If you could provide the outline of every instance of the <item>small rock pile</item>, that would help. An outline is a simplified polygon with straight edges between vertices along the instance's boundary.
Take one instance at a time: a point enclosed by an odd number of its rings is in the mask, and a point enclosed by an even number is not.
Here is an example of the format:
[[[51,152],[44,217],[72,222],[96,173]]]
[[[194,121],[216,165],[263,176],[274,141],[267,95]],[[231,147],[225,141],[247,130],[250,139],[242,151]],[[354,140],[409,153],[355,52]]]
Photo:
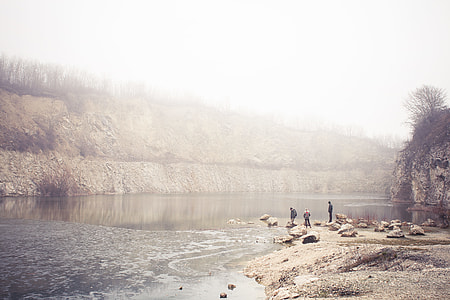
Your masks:
[[[409,228],[409,235],[424,235],[425,233],[424,229],[421,226],[407,222],[403,222],[397,219],[390,222],[383,221],[379,222],[375,220],[375,221],[366,220],[362,218],[356,220],[350,219],[344,214],[336,214],[336,221],[326,224],[330,231],[335,231],[343,237],[356,237],[358,233],[354,228],[369,228],[373,226],[375,232],[384,232],[389,231],[386,237],[389,238],[399,238],[406,237],[401,228]],[[433,224],[432,220],[429,220],[427,224]],[[355,226],[352,224],[356,224]]]

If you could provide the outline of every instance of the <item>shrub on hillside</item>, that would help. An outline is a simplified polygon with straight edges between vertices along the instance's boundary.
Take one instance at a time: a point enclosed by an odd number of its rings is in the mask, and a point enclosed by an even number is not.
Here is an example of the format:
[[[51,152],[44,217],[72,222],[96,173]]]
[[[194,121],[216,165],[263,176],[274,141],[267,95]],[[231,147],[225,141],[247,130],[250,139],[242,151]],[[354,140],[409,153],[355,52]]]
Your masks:
[[[38,185],[38,189],[41,196],[65,196],[73,194],[76,192],[76,184],[72,174],[72,173],[67,166],[61,169],[50,173],[45,174],[41,180]]]
[[[0,126],[0,148],[6,150],[10,151],[25,152],[38,153],[41,151],[51,151],[55,149],[56,145],[56,133],[53,127],[48,127],[45,131],[39,132],[32,134],[25,132],[17,130],[11,130],[3,126]]]

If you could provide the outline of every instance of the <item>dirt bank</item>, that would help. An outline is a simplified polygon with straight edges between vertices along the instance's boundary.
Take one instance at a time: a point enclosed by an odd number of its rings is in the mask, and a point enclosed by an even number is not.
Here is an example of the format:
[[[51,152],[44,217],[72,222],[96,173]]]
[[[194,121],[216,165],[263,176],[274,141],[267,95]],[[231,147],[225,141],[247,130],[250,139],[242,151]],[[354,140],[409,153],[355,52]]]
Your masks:
[[[450,299],[450,285],[448,281],[450,273],[450,229],[425,228],[425,235],[421,236],[408,235],[408,230],[403,229],[406,238],[386,238],[387,232],[374,232],[373,228],[359,229],[356,238],[345,238],[323,226],[314,226],[308,231],[317,231],[320,235],[320,241],[312,244],[295,243],[291,246],[251,261],[244,270],[245,275],[253,278],[265,287],[267,299],[335,298],[344,299]]]

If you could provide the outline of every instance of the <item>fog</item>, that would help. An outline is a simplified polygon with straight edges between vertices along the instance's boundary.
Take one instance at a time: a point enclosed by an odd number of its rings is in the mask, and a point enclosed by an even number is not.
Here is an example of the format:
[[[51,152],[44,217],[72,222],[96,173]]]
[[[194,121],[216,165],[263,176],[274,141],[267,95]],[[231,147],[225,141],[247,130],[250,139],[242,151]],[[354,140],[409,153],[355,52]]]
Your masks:
[[[310,120],[359,128],[369,136],[391,135],[406,138],[409,132],[403,102],[411,91],[425,84],[450,90],[450,2],[445,0],[363,1],[263,1],[259,0],[227,1],[190,1],[176,0],[160,1],[0,0],[0,52],[7,55],[76,67],[112,79],[141,81],[153,86],[192,92],[216,104],[236,109],[306,121]]]

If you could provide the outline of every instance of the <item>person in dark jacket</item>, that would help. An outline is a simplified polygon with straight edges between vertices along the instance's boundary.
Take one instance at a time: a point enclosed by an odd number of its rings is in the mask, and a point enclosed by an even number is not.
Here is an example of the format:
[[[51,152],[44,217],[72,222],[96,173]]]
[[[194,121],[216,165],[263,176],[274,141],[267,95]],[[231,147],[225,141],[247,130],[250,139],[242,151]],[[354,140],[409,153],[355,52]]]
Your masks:
[[[328,209],[329,219],[329,223],[333,222],[332,221],[332,219],[333,205],[331,203],[331,201],[328,201]]]
[[[290,212],[291,224],[294,225],[294,220],[297,215],[297,213],[295,209],[291,207],[290,210],[291,214]]]
[[[311,215],[308,209],[306,208],[304,213],[305,225],[306,229],[309,225],[310,228],[312,228],[310,224],[310,223],[309,219]]]

